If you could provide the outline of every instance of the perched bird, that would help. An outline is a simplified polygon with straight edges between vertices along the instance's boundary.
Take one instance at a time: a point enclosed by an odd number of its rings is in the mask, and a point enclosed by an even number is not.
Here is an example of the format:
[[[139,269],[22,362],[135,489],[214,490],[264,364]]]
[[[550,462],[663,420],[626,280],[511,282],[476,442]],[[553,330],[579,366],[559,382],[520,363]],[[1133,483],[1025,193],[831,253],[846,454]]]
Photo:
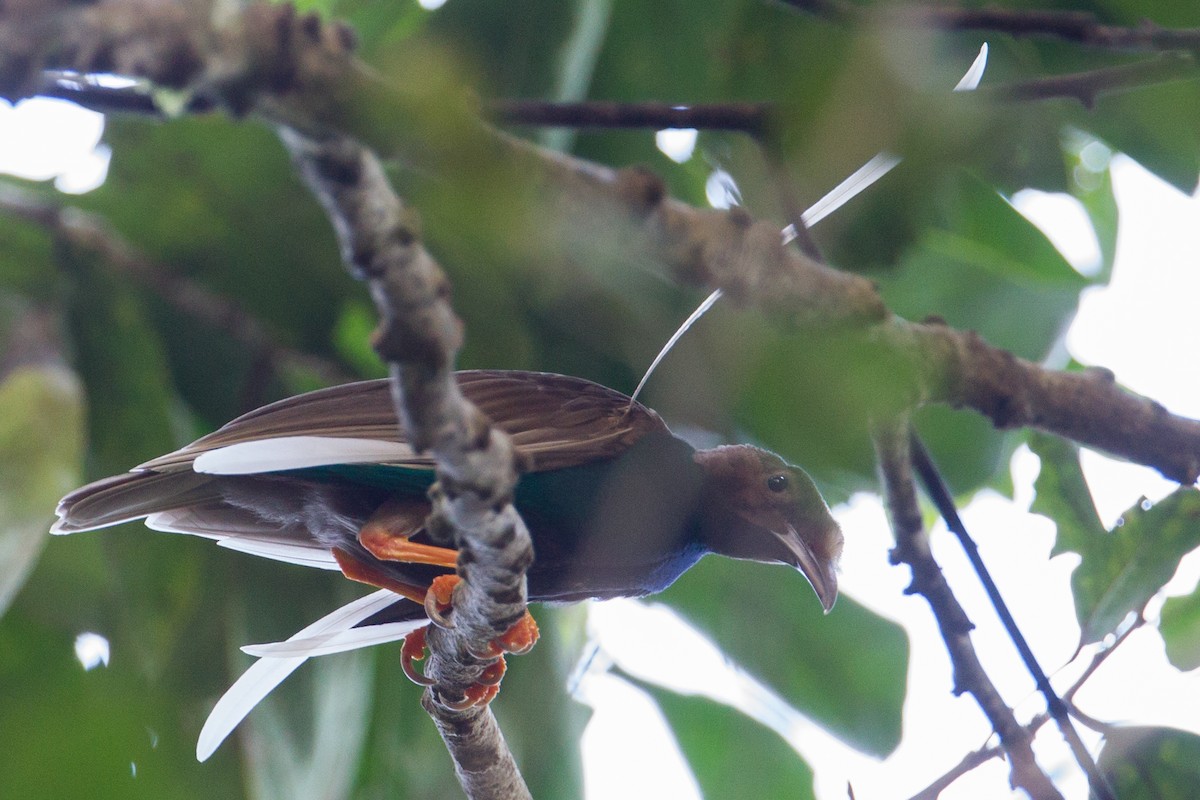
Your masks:
[[[415,451],[398,423],[387,380],[333,387],[286,399],[248,413],[184,448],[76,490],[61,500],[53,533],[83,532],[145,517],[151,529],[205,536],[229,548],[292,563],[331,569],[385,589],[338,610],[284,642],[245,648],[261,658],[222,698],[202,734],[198,754],[204,759],[261,698],[309,656],[405,638],[428,622],[422,601],[434,580],[453,573],[455,552],[431,542],[423,529],[431,505],[425,494],[435,478],[432,458]],[[527,464],[513,499],[532,536],[535,559],[526,576],[531,602],[639,596],[663,590],[707,553],[793,566],[804,574],[827,612],[837,594],[836,568],[843,536],[809,476],[770,452],[745,444],[698,450],[672,435],[658,414],[618,392],[585,380],[547,373],[466,370],[456,374],[462,393],[511,438]]]

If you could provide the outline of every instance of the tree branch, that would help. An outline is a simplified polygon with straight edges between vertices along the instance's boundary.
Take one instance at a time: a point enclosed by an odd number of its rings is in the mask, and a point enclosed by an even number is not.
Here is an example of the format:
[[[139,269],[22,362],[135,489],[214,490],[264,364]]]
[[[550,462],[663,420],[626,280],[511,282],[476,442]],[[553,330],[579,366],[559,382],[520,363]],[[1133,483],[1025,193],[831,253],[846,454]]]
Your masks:
[[[482,204],[497,203],[507,211],[528,204],[526,222],[540,233],[589,242],[602,235],[631,263],[656,264],[681,284],[722,289],[734,302],[783,316],[800,328],[855,330],[883,357],[911,367],[910,383],[896,389],[913,403],[938,402],[978,410],[1000,427],[1033,426],[1156,468],[1173,480],[1192,485],[1200,474],[1200,423],[1170,414],[1155,402],[1121,390],[1104,369],[1073,373],[1050,371],[986,344],[979,336],[935,323],[911,323],[891,316],[870,280],[825,266],[782,244],[776,224],[753,220],[744,210],[697,209],[668,197],[660,179],[643,170],[610,168],[540,149],[487,128],[441,89],[426,97],[389,85],[350,56],[345,30],[293,12],[288,6],[253,5],[221,30],[190,31],[173,7],[145,0],[103,0],[87,11],[59,11],[38,26],[19,16],[0,12],[0,94],[11,98],[40,83],[43,68],[88,73],[104,68],[188,89],[237,113],[254,112],[276,123],[291,124],[314,138],[342,130],[379,153],[432,172],[462,190],[487,183],[472,195]],[[216,41],[208,52],[194,42]],[[134,27],[135,37],[112,20]]]
[[[982,87],[976,91],[976,97],[1004,102],[1020,102],[1056,99],[1075,99],[1088,109],[1094,108],[1101,95],[1135,87],[1139,88],[1169,82],[1195,79],[1197,75],[1196,58],[1190,53],[1167,53],[1138,62],[1076,73],[1044,77],[1026,81]]]
[[[399,416],[417,451],[429,450],[436,458],[439,489],[429,527],[453,529],[461,581],[455,590],[451,627],[430,626],[429,637],[431,656],[425,672],[434,681],[422,703],[433,718],[453,758],[461,784],[470,798],[517,798],[530,796],[488,706],[452,709],[495,659],[476,656],[525,614],[525,570],[533,559],[531,537],[511,502],[518,474],[518,457],[508,437],[496,428],[461,394],[453,375],[454,359],[462,340],[462,325],[450,307],[448,280],[419,241],[415,220],[393,192],[376,157],[345,138],[316,142],[285,128],[280,133],[305,180],[331,216],[349,270],[368,282],[382,318],[372,342],[380,356],[391,365],[393,394]]]
[[[1102,23],[1094,14],[1084,11],[989,8],[966,8],[944,5],[886,7],[882,9],[864,7],[842,0],[780,0],[781,4],[844,24],[876,24],[950,31],[983,30],[1017,36],[1045,36],[1093,47],[1115,50],[1157,51],[1172,50],[1193,50],[1200,47],[1200,28],[1169,29],[1147,20],[1136,26],[1122,26]]]
[[[214,293],[170,268],[155,261],[126,241],[100,217],[78,209],[47,201],[13,186],[0,184],[0,212],[35,224],[75,246],[98,253],[110,268],[148,288],[176,311],[223,331],[246,348],[255,362],[267,365],[268,373],[283,369],[297,369],[316,374],[327,383],[341,383],[354,379],[335,363],[282,345],[258,319],[234,301]]]
[[[1086,774],[1096,800],[1114,800],[1113,792],[1072,724],[1067,706],[1057,694],[1012,615],[981,557],[977,546],[966,530],[949,490],[926,448],[914,431],[910,437],[910,447],[913,463],[928,495],[943,518],[949,530],[956,535],[999,617],[1046,702],[1049,713],[1055,719],[1077,762]]]
[[[534,100],[494,100],[486,104],[486,113],[500,123],[540,126],[557,126],[579,129],[645,128],[649,129],[684,128],[733,131],[759,136],[766,133],[773,106],[767,103],[682,104],[613,102],[609,101],[551,102]]]
[[[1006,705],[980,663],[968,635],[973,626],[952,592],[930,550],[917,500],[909,452],[909,428],[907,422],[894,421],[878,426],[875,436],[876,453],[883,491],[897,544],[891,555],[892,563],[909,565],[913,580],[906,593],[922,595],[930,605],[952,661],[955,694],[967,692],[973,696],[999,736],[1011,764],[1010,780],[1014,787],[1023,789],[1035,800],[1061,800],[1061,795],[1037,764],[1032,751],[1030,734],[1017,721],[1011,709]]]

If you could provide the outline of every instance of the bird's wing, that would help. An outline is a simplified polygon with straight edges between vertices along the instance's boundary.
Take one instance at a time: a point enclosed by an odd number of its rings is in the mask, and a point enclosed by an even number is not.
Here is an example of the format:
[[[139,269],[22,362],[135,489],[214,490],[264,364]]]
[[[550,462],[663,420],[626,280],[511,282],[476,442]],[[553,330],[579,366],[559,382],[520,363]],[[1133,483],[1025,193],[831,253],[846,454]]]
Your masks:
[[[243,474],[344,463],[385,463],[418,468],[433,468],[432,458],[415,452],[396,418],[388,380],[375,380],[332,387],[289,398],[248,413],[186,447],[138,466],[138,470],[165,471],[188,469],[199,458],[195,469],[220,474]],[[559,469],[619,455],[648,433],[667,430],[659,415],[617,391],[583,379],[548,373],[508,371],[467,371],[456,373],[460,389],[491,421],[511,436],[515,446],[529,459],[532,471]]]
[[[415,454],[396,419],[387,380],[335,386],[280,401],[241,416],[215,432],[179,450],[144,463],[130,472],[97,481],[68,494],[60,503],[54,533],[85,531],[148,516],[153,528],[219,538],[226,546],[236,546],[231,536],[247,542],[277,542],[317,550],[309,538],[228,503],[229,494],[242,484],[226,477],[332,464],[379,463],[431,470],[433,464],[428,456]],[[463,394],[512,437],[517,448],[528,457],[532,471],[557,469],[617,456],[646,434],[667,429],[657,414],[618,392],[582,379],[546,373],[490,371],[469,371],[456,374]],[[309,559],[309,555],[281,551],[271,557],[283,560]]]

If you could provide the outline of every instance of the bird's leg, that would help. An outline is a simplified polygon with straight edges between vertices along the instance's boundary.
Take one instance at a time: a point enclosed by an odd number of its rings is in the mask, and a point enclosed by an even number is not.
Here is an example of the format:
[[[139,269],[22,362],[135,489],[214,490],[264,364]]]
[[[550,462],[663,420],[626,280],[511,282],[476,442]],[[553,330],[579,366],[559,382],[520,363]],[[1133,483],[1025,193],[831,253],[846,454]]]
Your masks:
[[[427,502],[396,498],[385,503],[365,522],[358,535],[358,541],[372,556],[382,561],[429,564],[449,568],[456,568],[458,550],[409,541],[410,537],[423,527],[428,511]],[[378,567],[366,564],[338,550],[334,554],[347,577],[394,591],[423,605],[432,624],[452,628],[453,591],[461,579],[455,574],[441,575],[435,578],[427,589],[408,585],[394,579]],[[488,643],[486,651],[474,654],[481,659],[496,659],[484,669],[476,683],[466,689],[462,700],[446,703],[448,707],[461,710],[490,702],[497,694],[499,684],[506,670],[505,653],[524,654],[532,648],[539,636],[537,624],[527,610],[522,617],[500,636]],[[401,664],[406,675],[415,683],[428,686],[433,682],[413,665],[425,657],[427,626],[408,635],[402,647]]]
[[[388,590],[422,605],[427,593],[426,589],[418,585],[405,583],[394,578],[378,567],[367,563],[342,550],[334,549],[332,553],[344,575],[349,579]]]
[[[380,560],[427,564],[451,568],[456,567],[457,551],[451,548],[440,547],[410,541],[410,537],[422,528],[429,509],[428,503],[424,500],[394,499],[386,502],[368,519],[358,534],[359,543],[376,558]]]
[[[486,651],[474,653],[479,659],[496,659],[483,670],[476,682],[465,690],[462,700],[443,703],[448,707],[457,710],[463,710],[478,705],[490,703],[495,696],[506,669],[504,655],[510,653],[519,655],[528,652],[537,641],[539,634],[537,624],[527,610],[522,617],[500,636],[488,643]],[[453,606],[453,591],[461,580],[459,576],[451,574],[436,577],[424,596],[424,607],[433,623],[447,628],[453,624],[449,616]],[[412,662],[423,659],[426,647],[425,638],[427,626],[406,638],[402,652],[402,666],[410,679],[421,685],[430,685],[430,679],[415,670]]]

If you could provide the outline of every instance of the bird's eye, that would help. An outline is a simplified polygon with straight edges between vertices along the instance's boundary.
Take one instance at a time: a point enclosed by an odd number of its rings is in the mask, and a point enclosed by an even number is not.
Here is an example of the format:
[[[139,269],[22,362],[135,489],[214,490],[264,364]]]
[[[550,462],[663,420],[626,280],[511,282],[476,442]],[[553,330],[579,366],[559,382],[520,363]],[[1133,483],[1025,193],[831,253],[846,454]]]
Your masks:
[[[789,483],[788,478],[785,474],[777,474],[768,478],[767,482],[767,486],[770,491],[777,493],[782,492],[787,489]]]

